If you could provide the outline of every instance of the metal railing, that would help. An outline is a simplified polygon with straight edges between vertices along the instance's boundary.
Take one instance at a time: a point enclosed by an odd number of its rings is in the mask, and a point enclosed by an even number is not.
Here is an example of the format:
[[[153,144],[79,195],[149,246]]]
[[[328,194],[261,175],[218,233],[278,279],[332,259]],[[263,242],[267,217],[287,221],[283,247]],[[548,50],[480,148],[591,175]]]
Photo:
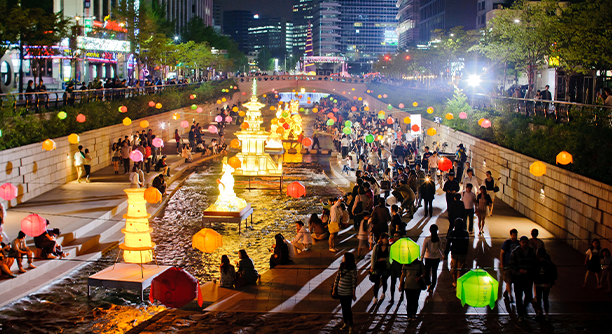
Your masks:
[[[343,77],[337,76],[320,75],[315,76],[303,75],[262,75],[258,76],[254,76],[236,77],[235,80],[242,82],[249,82],[254,79],[261,81],[296,81],[298,80],[307,81],[336,82],[341,83],[366,84],[370,82],[370,80],[362,78]]]

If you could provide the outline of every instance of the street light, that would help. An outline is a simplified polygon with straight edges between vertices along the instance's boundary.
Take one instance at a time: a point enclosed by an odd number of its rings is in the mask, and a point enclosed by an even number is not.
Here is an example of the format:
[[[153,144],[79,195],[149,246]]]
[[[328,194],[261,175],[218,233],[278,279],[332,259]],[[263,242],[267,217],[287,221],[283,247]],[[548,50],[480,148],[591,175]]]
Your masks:
[[[520,23],[520,19],[514,19],[514,23],[518,23],[516,24]]]
[[[470,75],[467,80],[468,85],[474,87],[479,86],[481,82],[481,79],[479,75]]]
[[[177,41],[178,41],[179,37],[178,36],[174,36],[174,40]]]

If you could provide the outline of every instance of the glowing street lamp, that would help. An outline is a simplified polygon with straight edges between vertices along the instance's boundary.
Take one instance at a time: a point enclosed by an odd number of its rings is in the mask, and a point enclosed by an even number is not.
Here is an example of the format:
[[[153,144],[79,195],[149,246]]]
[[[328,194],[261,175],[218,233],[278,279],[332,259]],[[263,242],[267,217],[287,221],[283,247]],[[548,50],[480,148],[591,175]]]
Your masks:
[[[467,80],[468,85],[474,87],[479,86],[481,82],[481,79],[479,75],[470,75]]]

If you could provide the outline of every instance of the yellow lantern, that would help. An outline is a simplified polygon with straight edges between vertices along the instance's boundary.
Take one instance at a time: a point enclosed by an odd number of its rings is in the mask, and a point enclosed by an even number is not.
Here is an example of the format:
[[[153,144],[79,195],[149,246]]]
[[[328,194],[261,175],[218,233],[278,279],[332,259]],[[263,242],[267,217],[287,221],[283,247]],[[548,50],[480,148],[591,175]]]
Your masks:
[[[231,109],[235,112],[239,110],[238,107],[234,107]]]
[[[428,107],[427,109],[427,113],[432,114],[434,112],[434,108],[432,107]]]
[[[173,119],[176,120],[180,119],[180,114],[178,113],[174,113],[172,116]]]
[[[239,114],[240,117],[243,117],[247,114],[243,111],[240,111]]]
[[[278,120],[277,118],[273,118],[271,121],[271,124],[274,125],[278,124]]]
[[[556,157],[556,163],[559,164],[566,165],[570,163],[573,163],[573,158],[571,154],[565,151],[561,151]]]
[[[127,117],[123,119],[123,123],[126,127],[127,126],[131,125],[132,122],[130,118]]]
[[[448,120],[452,120],[454,117],[455,116],[451,113],[447,113],[445,116],[446,119]]]
[[[221,100],[217,100],[216,102],[217,104],[221,104],[222,103]]]
[[[380,99],[382,98],[382,95],[379,94],[377,97]]]
[[[543,162],[539,161],[536,161],[530,165],[529,170],[531,174],[537,177],[543,176],[546,172],[546,166]]]
[[[482,118],[478,120],[478,125],[481,126],[482,126],[482,122],[486,119]]]
[[[361,96],[360,98],[359,96],[358,101],[362,101],[363,100]]]
[[[235,156],[228,159],[228,165],[235,169],[237,169],[241,167],[242,163],[239,158],[238,158]]]
[[[413,102],[413,107],[417,107],[418,106],[418,102],[414,101],[416,102]]]
[[[437,132],[435,128],[432,127],[428,129],[427,132],[427,133],[429,136],[433,136],[437,134]]]
[[[69,135],[68,138],[69,143],[74,144],[78,144],[80,140],[79,136],[75,133],[73,133]]]
[[[370,110],[368,106],[365,106],[364,109],[364,111],[369,111]]]
[[[230,145],[231,147],[236,149],[240,147],[240,141],[237,139],[233,139],[232,141],[231,139]]]
[[[140,125],[141,128],[147,128],[149,126],[149,122],[146,120],[142,120],[139,125]]]
[[[312,111],[314,113],[318,113],[318,108],[313,108]]]
[[[155,109],[161,109],[162,108],[162,104],[161,103],[157,103],[155,107],[157,108]]]
[[[124,251],[124,261],[128,263],[135,263],[139,264],[151,262],[153,258],[153,250],[155,245],[151,240],[150,234],[153,230],[149,227],[149,220],[150,214],[147,213],[145,195],[144,197],[145,189],[142,188],[124,189],[128,196],[128,204],[127,212],[124,216],[126,223],[125,228],[121,230],[125,235],[124,243],[120,244],[118,247]]]
[[[218,233],[212,229],[204,228],[194,235],[192,239],[192,247],[197,249],[205,253],[213,253],[215,250],[223,245],[222,236]]]
[[[273,105],[272,107],[271,105],[270,110],[274,111],[276,109]]]
[[[265,94],[263,94],[264,99],[266,97],[268,96]]]
[[[161,202],[162,198],[162,194],[161,193],[157,188],[153,187],[148,187],[144,192],[144,197],[147,202],[153,204]]]
[[[226,98],[222,98],[222,102],[226,102],[227,101]]]
[[[50,151],[56,148],[56,145],[54,141],[50,139],[46,139],[42,144],[42,146],[43,150]]]

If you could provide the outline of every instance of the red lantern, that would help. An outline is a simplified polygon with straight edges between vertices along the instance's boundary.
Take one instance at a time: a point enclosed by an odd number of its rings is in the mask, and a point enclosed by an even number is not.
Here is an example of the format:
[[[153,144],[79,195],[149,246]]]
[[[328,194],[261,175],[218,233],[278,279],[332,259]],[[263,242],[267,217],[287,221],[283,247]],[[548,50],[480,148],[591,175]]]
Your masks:
[[[246,95],[246,92],[242,92],[242,95]]]
[[[284,123],[283,126],[287,131],[290,127],[288,123]]]
[[[120,112],[122,113],[126,113],[127,111],[127,107],[125,106],[121,106],[120,108]]]
[[[415,125],[412,125],[411,130],[414,132],[418,132],[420,129],[418,125],[417,124],[413,124]]]
[[[287,191],[287,195],[292,197],[294,198],[298,198],[304,196],[305,196],[306,193],[305,186],[299,182],[296,181],[288,185]]]
[[[203,300],[199,284],[197,280],[190,274],[182,269],[172,267],[153,279],[151,286],[149,298],[152,304],[155,299],[167,307],[179,308],[187,304],[197,298],[199,306],[202,306]]]
[[[357,109],[354,105],[352,108],[351,106],[351,110],[354,112],[358,110]]]
[[[357,96],[354,96],[353,99],[356,100],[357,100]]]
[[[330,113],[327,114],[328,119],[329,118],[333,118],[334,116],[334,114],[330,112]]]
[[[394,121],[392,117],[389,117],[387,120],[387,124],[391,125],[392,123],[393,125]]]
[[[153,101],[151,101],[148,103],[149,107],[155,107],[156,103]]]
[[[46,230],[47,225],[46,223],[46,219],[36,214],[31,214],[24,218],[21,222],[21,230],[27,235],[31,237],[37,237],[43,234]]]
[[[304,138],[302,141],[302,145],[305,147],[311,146],[313,142],[312,143],[312,139],[308,138]]]
[[[0,197],[5,200],[9,201],[17,197],[18,193],[18,188],[10,183],[6,183],[1,186],[0,187]]]
[[[449,159],[445,157],[443,157],[439,160],[438,165],[439,170],[446,172],[450,170],[452,167],[452,161]]]
[[[80,123],[84,123],[86,120],[86,116],[82,114],[79,114],[78,116],[77,114],[76,121]]]

